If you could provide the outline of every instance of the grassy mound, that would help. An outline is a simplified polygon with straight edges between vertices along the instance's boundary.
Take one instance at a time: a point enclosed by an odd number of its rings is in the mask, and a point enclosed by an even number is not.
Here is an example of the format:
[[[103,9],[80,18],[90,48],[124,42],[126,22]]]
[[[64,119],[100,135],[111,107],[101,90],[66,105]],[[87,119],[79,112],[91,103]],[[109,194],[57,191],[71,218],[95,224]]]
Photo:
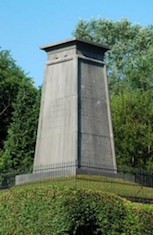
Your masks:
[[[23,234],[32,235],[89,235],[93,234],[97,235],[108,234],[133,234],[142,234],[151,235],[153,230],[153,206],[135,204],[128,201],[113,194],[109,193],[95,192],[95,191],[71,188],[57,188],[49,186],[51,187],[16,189],[16,191],[0,193],[0,234],[11,235],[19,235]]]
[[[137,183],[136,183],[121,179],[109,178],[110,177],[91,175],[79,175],[75,176],[71,176],[59,177],[43,179],[32,181],[19,185],[15,186],[10,189],[14,190],[18,190],[16,189],[39,187],[39,186],[44,187],[56,186],[65,187],[63,186],[69,187],[73,187],[86,189],[90,189],[96,191],[108,192],[116,194],[120,196],[127,197],[135,197],[140,198],[153,199],[153,188],[149,187],[142,186]],[[3,190],[1,190],[0,193],[1,194]]]

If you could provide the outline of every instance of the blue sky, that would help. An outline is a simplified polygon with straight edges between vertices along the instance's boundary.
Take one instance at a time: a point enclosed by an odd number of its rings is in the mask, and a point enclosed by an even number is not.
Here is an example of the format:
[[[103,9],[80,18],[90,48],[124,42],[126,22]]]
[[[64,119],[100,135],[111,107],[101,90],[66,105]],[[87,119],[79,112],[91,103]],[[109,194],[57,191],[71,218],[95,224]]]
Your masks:
[[[45,52],[39,49],[40,46],[65,39],[69,38],[73,35],[71,34],[80,18],[87,20],[94,16],[95,20],[99,17],[114,20],[119,20],[124,17],[128,19],[133,23],[138,23],[143,26],[147,26],[149,24],[153,24],[153,0],[93,0],[95,1],[87,0],[4,0],[0,0],[0,48],[10,50],[13,58],[16,62],[34,81],[36,86],[41,85],[43,80],[44,64],[46,60],[46,56]]]

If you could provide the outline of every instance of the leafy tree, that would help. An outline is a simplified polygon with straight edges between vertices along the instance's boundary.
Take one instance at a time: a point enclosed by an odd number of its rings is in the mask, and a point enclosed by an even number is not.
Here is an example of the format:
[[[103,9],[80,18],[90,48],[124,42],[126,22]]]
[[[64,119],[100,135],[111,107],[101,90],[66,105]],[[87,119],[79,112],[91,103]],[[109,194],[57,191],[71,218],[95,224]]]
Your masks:
[[[33,82],[31,78],[27,77],[22,69],[17,66],[15,62],[10,55],[10,51],[0,51],[0,169],[17,168],[21,166],[26,167],[30,166],[32,162],[33,157],[34,153],[34,147],[36,139],[36,134],[38,118],[39,107],[40,99],[40,88],[39,90],[33,86]]]
[[[14,60],[11,57],[9,51],[0,51],[0,151],[4,150],[3,149],[3,145],[7,135],[7,131],[11,121],[13,108],[12,105],[14,101],[15,103],[16,98],[19,88],[21,80],[25,77],[24,72],[16,65]]]
[[[133,25],[132,26],[131,22],[126,19],[122,19],[119,21],[114,21],[98,18],[97,20],[93,19],[89,20],[90,21],[80,20],[78,23],[75,30],[74,29],[73,35],[82,38],[86,39],[103,44],[107,44],[111,46],[111,50],[106,53],[106,60],[109,66],[108,69],[109,81],[110,89],[114,89],[115,84],[118,91],[118,82],[116,86],[116,82],[120,81],[122,82],[126,80],[130,70],[135,70],[135,64],[141,56],[146,56],[147,51],[153,44],[153,26],[143,27],[137,24]]]
[[[153,125],[153,103],[148,101],[149,93],[148,91],[142,93],[139,89],[131,91],[125,89],[122,93],[117,94],[111,93],[111,103],[112,117],[113,121],[116,152],[117,161],[118,165],[123,166],[128,166],[151,169],[153,170],[153,156],[152,152],[153,140],[153,133],[152,129]],[[147,112],[145,111],[147,106]]]
[[[31,167],[33,160],[36,137],[38,118],[40,98],[40,89],[39,91],[33,86],[25,80],[23,80],[20,86],[16,101],[13,104],[14,109],[13,114],[12,121],[8,130],[8,136],[5,142],[4,147],[4,153],[2,157],[2,165],[3,169],[7,169],[11,168],[16,169],[23,168],[23,169]]]
[[[107,44],[111,46],[111,50],[106,53],[105,58],[108,64],[108,82],[110,91],[110,95],[113,125],[117,162],[118,165],[125,166],[143,167],[153,170],[153,151],[152,147],[153,137],[153,106],[152,102],[153,94],[153,26],[142,27],[137,24],[131,24],[131,22],[126,19],[122,19],[119,21],[112,21],[99,18],[98,20],[92,19],[88,21],[82,20],[79,21],[73,33],[74,36],[86,39],[103,44]]]

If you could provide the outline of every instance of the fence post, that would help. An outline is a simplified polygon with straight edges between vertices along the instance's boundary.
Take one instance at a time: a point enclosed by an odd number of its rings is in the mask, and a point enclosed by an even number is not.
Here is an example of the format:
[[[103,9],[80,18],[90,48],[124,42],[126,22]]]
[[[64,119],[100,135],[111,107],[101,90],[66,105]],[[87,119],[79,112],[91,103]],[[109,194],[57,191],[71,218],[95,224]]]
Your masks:
[[[8,178],[6,173],[5,173],[3,174],[2,175],[2,189],[4,189],[8,188]]]
[[[75,177],[75,187],[77,190],[77,171],[78,165],[78,161],[76,159],[75,164],[75,170],[74,168],[75,173],[74,171]]]

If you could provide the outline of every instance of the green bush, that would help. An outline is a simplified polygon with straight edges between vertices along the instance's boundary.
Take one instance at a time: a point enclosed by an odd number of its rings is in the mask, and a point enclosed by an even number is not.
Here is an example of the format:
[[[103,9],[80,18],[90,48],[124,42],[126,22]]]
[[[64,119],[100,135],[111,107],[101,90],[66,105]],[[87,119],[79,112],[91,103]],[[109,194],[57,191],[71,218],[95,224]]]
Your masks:
[[[152,234],[153,228],[153,210],[152,206],[148,207],[139,204],[135,204],[110,193],[103,193],[86,190],[60,188],[62,189],[54,188],[37,188],[32,189],[25,189],[12,192],[2,193],[0,196],[0,234],[11,235],[74,235],[98,235],[107,234],[111,235],[120,234],[137,234],[135,235],[144,234]]]

